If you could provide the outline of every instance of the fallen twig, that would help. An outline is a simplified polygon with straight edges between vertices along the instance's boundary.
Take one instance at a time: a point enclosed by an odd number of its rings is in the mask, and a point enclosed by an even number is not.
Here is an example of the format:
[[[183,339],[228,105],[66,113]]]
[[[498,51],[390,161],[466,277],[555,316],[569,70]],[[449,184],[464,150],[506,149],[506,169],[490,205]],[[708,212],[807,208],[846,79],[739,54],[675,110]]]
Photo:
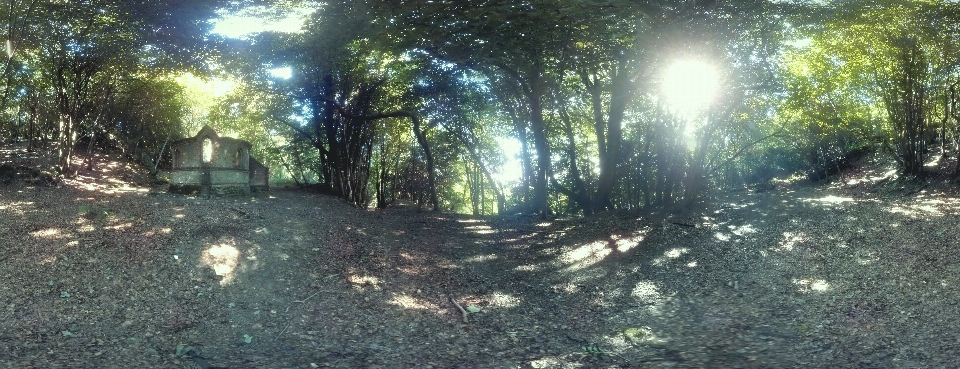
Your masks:
[[[284,328],[273,340],[274,342],[278,340],[283,333],[289,328],[292,323],[288,323]]]
[[[448,296],[450,300],[460,312],[462,314],[462,318],[464,323],[468,323],[468,312],[459,304],[457,302],[452,296]]]
[[[294,301],[292,302],[299,303],[304,303],[321,292],[330,292],[328,291],[318,291],[301,301]]]

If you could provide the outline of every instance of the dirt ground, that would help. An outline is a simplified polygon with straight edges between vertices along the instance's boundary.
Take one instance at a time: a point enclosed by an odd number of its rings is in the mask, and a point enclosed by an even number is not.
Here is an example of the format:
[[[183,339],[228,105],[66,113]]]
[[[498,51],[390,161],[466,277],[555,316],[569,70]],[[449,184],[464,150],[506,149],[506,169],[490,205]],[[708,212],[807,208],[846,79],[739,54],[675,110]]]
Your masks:
[[[165,193],[162,187],[150,187],[143,171],[102,156],[95,169],[52,185],[20,178],[0,187],[0,341],[0,367],[21,368],[786,368],[798,367],[897,368],[955,367],[960,350],[960,221],[960,200],[954,185],[940,177],[923,183],[894,179],[889,169],[867,160],[828,184],[782,183],[767,192],[737,191],[721,195],[703,211],[683,216],[607,214],[585,219],[544,220],[521,216],[490,218],[423,212],[402,204],[383,211],[357,210],[334,198],[283,187],[241,198],[199,198]],[[28,154],[7,149],[0,157],[0,164],[24,161]]]

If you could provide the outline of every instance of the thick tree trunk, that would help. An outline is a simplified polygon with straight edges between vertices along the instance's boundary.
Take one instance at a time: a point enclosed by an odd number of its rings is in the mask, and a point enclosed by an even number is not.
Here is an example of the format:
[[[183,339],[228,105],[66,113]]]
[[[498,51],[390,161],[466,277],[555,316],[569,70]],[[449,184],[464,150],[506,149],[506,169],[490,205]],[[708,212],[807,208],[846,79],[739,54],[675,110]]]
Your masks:
[[[634,95],[634,84],[629,71],[630,67],[629,62],[622,61],[611,81],[610,105],[606,123],[606,151],[599,152],[600,170],[596,193],[594,197],[594,208],[598,211],[612,208],[611,195],[619,175],[619,165],[621,154],[623,137],[622,124],[626,109]],[[603,126],[599,121],[595,126]]]
[[[531,119],[531,128],[534,140],[534,145],[537,156],[537,168],[533,182],[533,207],[544,219],[548,218],[550,214],[547,183],[548,174],[551,169],[551,158],[546,133],[546,126],[543,115],[542,95],[542,88],[539,76],[535,77],[528,97],[530,101]]]

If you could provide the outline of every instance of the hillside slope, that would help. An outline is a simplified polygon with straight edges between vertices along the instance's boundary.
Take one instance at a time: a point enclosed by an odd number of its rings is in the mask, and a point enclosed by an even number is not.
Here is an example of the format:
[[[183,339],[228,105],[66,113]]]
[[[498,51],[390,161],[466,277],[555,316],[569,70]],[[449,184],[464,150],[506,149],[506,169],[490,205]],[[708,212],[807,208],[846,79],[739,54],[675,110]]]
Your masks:
[[[0,367],[169,368],[215,366],[235,368],[410,368],[877,367],[953,366],[960,347],[955,338],[960,304],[960,203],[951,185],[894,181],[883,168],[864,165],[826,185],[790,184],[764,193],[732,192],[696,216],[660,218],[607,214],[592,218],[543,221],[526,217],[492,219],[419,212],[403,205],[377,212],[352,208],[333,198],[285,188],[241,198],[200,198],[169,194],[144,185],[143,172],[104,156],[95,170],[53,186],[17,181],[0,187],[0,302]],[[206,360],[183,354],[192,349]]]

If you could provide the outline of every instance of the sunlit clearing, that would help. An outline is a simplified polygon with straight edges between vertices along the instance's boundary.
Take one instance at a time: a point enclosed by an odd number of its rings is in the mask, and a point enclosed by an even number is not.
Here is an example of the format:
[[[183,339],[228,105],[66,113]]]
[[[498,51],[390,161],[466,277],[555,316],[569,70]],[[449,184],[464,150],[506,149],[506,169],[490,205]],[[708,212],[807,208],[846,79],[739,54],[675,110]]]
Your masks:
[[[519,157],[521,150],[521,144],[516,138],[497,138],[496,140],[506,159],[506,160],[496,171],[492,176],[497,181],[503,183],[507,183],[519,180],[522,176],[522,169]]]
[[[664,252],[663,257],[658,257],[652,261],[652,265],[661,266],[667,263],[671,259],[675,259],[689,252],[689,249],[685,248],[675,248]]]
[[[439,311],[440,310],[438,305],[432,302],[405,294],[393,294],[393,298],[387,303],[398,306],[404,309],[425,310],[430,310]]]
[[[579,270],[594,264],[598,262],[611,253],[613,251],[606,247],[607,242],[603,241],[594,241],[594,242],[584,245],[563,254],[560,259],[563,263],[570,264],[569,270]]]
[[[794,279],[793,283],[798,286],[800,292],[822,292],[827,291],[830,287],[829,283],[824,280],[818,279]]]
[[[234,14],[226,15],[218,19],[214,20],[214,25],[213,32],[231,38],[241,38],[253,34],[264,32],[299,33],[303,31],[303,24],[306,19],[315,9],[307,7],[293,9],[282,18],[267,19],[261,15],[256,13],[265,10],[256,8]]]
[[[224,243],[225,244],[214,245],[208,248],[203,254],[201,258],[201,262],[212,269],[217,275],[222,277],[220,284],[227,285],[231,283],[235,277],[235,270],[238,265],[240,253],[238,249],[233,245]]]
[[[292,69],[289,67],[281,67],[279,68],[273,68],[268,71],[271,76],[280,79],[290,79],[292,76]]]
[[[716,68],[702,61],[694,60],[685,60],[676,62],[668,67],[664,73],[661,88],[667,103],[674,112],[689,119],[695,116],[708,106],[716,93],[719,85],[719,77]]]

